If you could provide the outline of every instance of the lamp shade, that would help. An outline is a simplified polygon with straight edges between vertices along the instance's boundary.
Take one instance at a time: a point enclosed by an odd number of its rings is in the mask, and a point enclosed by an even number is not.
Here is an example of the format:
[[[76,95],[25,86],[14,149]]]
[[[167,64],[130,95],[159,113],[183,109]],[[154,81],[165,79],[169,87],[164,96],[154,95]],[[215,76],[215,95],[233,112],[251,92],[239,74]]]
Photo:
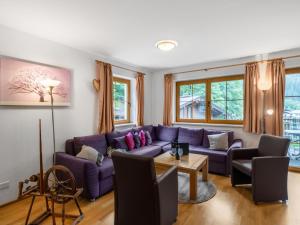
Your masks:
[[[259,64],[259,72],[258,87],[259,90],[265,91],[270,89],[272,85],[271,79],[268,73],[267,66],[267,62],[263,62]]]
[[[60,81],[51,79],[48,79],[41,81],[41,84],[46,87],[57,87],[60,83]]]

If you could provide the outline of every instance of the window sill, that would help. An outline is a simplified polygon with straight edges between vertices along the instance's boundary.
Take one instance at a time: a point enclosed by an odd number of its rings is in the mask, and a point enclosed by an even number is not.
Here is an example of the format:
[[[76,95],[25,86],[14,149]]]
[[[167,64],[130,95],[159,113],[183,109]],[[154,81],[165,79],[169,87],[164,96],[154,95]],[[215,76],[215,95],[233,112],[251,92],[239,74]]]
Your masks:
[[[120,124],[115,124],[115,127],[118,127],[116,128],[121,127],[127,127],[131,126],[132,127],[136,127],[136,123],[122,123]]]
[[[241,128],[244,126],[241,124],[221,124],[205,123],[196,123],[180,122],[174,122],[173,125],[183,125],[198,126],[204,126],[219,127],[230,127]]]

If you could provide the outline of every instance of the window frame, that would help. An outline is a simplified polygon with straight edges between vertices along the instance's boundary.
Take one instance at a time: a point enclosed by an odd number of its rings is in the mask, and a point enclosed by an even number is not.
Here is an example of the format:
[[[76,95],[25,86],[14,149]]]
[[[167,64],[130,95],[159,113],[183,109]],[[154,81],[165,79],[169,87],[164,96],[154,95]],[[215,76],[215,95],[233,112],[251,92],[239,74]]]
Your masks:
[[[244,82],[244,75],[231,75],[233,76],[228,76],[216,77],[204,79],[189,80],[183,81],[177,81],[176,84],[176,122],[197,123],[219,124],[235,124],[240,125],[244,123],[244,119],[242,120],[216,120],[211,118],[211,84],[214,82],[219,82],[237,80],[243,80]],[[206,97],[206,102],[205,119],[184,119],[180,118],[180,86],[184,85],[199,84],[201,83],[205,83],[206,85]],[[243,99],[243,105],[244,103],[244,98]],[[243,87],[243,92],[244,92],[244,88]],[[244,93],[243,94],[244,97]]]
[[[131,84],[130,80],[122,78],[115,76],[113,76],[113,83],[115,82],[122,83],[127,85],[127,101],[125,99],[125,102],[127,102],[127,115],[127,119],[123,120],[115,120],[113,114],[114,124],[123,124],[130,123],[131,119],[131,88],[130,84]],[[115,111],[113,107],[113,112],[114,114],[114,110]],[[114,101],[114,98],[112,95],[113,99],[113,100]],[[114,102],[113,103],[114,106]]]

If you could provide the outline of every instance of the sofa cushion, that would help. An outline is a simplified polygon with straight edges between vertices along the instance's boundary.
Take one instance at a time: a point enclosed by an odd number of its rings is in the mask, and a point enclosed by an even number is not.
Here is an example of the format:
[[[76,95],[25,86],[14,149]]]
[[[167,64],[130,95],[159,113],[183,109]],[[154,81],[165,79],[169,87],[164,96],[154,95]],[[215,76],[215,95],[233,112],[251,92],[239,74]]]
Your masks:
[[[138,155],[148,156],[150,157],[154,157],[160,154],[161,152],[161,148],[160,146],[148,145],[149,146],[145,146],[138,149],[133,149],[135,150],[130,151],[130,153]]]
[[[232,166],[239,170],[240,171],[250,176],[251,176],[252,168],[252,160],[233,160],[232,162]]]
[[[128,132],[132,132],[132,129],[125,129],[127,130],[120,131],[116,131],[109,133],[106,134],[107,144],[110,146],[114,145],[113,144],[113,139],[116,138],[123,136],[125,136]]]
[[[228,133],[228,146],[231,146],[233,142],[234,136],[234,135],[233,131],[228,131],[212,130],[208,130],[204,129],[203,142],[202,146],[206,148],[209,148],[210,144],[209,143],[208,135],[211,135],[224,133]]]
[[[178,133],[178,142],[181,143],[188,143],[191,145],[196,145],[194,146],[201,145],[202,145],[203,137],[203,135],[204,129],[195,129],[181,128],[180,126]]]
[[[219,162],[226,163],[228,155],[227,152],[218,150],[211,150],[201,146],[191,146],[190,144],[190,153],[201,154],[206,155],[210,158],[208,159],[214,161]]]
[[[177,140],[179,127],[170,127],[159,125],[157,126],[156,132],[158,140],[163,141],[172,142],[176,140]]]
[[[164,152],[166,152],[171,150],[172,148],[171,144],[169,144],[162,146],[163,153]]]
[[[95,149],[89,146],[83,145],[81,151],[75,156],[77,157],[86,159],[96,163],[96,165],[100,166],[101,165],[104,158],[103,154],[102,154]]]
[[[107,144],[106,140],[105,135],[89,135],[91,136],[75,137],[74,138],[74,153],[77,154],[80,152],[83,145],[89,146],[95,149],[100,153],[104,155],[106,154],[107,148]]]
[[[102,162],[102,164],[103,165],[99,166],[98,165],[99,177],[100,180],[106,178],[110,176],[112,176],[114,170],[113,165],[112,159],[107,157],[106,156]]]
[[[222,134],[218,134],[208,135],[209,143],[209,149],[216,150],[216,149],[220,149],[226,151],[228,150],[228,133],[220,133]]]
[[[153,145],[162,147],[167,145],[171,143],[166,141],[161,141],[155,140],[157,141],[153,141],[152,144]]]
[[[146,139],[144,130],[141,130],[139,133],[140,140],[141,144],[141,148],[142,147],[146,145]]]
[[[125,136],[120,136],[122,137],[117,137],[113,139],[113,142],[111,146],[116,149],[123,149],[128,150],[128,146],[125,139]]]
[[[152,143],[152,139],[151,135],[149,131],[145,131],[146,145],[151,145]]]
[[[138,132],[133,132],[133,137],[135,144],[135,148],[140,148],[141,144],[140,138]]]

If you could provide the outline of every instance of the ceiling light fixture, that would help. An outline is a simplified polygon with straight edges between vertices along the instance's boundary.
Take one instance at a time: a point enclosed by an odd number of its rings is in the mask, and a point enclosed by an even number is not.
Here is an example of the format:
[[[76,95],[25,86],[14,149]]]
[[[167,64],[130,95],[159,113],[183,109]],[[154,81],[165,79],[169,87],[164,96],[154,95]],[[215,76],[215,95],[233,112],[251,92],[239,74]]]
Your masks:
[[[169,51],[173,49],[175,47],[177,47],[178,43],[176,41],[172,40],[162,40],[158,41],[155,45],[157,48],[163,51]]]

